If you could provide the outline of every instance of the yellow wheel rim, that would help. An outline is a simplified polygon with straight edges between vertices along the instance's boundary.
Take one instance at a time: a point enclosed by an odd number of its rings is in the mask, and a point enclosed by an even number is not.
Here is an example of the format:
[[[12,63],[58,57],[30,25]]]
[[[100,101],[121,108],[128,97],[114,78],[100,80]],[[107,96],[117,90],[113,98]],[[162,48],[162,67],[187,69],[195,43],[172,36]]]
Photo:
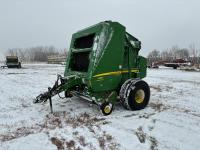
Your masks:
[[[135,96],[135,100],[138,104],[143,103],[145,97],[145,93],[142,89],[138,89],[140,90],[137,90]]]
[[[106,107],[105,105],[104,112],[108,114],[108,112],[109,114],[111,110],[111,106],[107,105]]]

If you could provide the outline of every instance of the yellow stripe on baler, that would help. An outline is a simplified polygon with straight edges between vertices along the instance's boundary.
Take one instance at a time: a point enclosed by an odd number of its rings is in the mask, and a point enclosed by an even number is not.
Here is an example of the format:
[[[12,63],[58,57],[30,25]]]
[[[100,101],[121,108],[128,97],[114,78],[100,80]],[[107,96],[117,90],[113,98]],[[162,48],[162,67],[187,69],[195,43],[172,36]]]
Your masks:
[[[95,75],[92,77],[100,77],[104,76],[117,75],[124,73],[128,73],[130,71],[128,70],[122,70],[122,71],[108,72]],[[139,73],[139,70],[137,69],[133,69],[132,68],[131,73]]]

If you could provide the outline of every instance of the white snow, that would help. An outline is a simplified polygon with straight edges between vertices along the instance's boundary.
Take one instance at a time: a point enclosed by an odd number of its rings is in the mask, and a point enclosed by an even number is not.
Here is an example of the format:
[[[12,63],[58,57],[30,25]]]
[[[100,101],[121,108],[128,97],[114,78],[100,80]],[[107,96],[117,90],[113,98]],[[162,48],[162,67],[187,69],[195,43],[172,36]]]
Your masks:
[[[149,105],[146,109],[139,111],[127,111],[118,104],[112,114],[106,117],[101,115],[96,105],[91,106],[87,101],[78,98],[66,99],[60,99],[57,95],[53,99],[53,104],[54,114],[50,114],[49,106],[48,102],[44,104],[33,104],[32,101],[39,93],[46,91],[48,86],[52,86],[58,74],[64,74],[64,66],[60,65],[36,64],[24,64],[22,69],[0,69],[0,150],[32,150],[39,149],[43,150],[68,149],[82,149],[86,150],[95,149],[116,149],[125,150],[166,149],[195,150],[199,149],[200,145],[200,73],[196,72],[189,72],[165,68],[148,70],[148,77],[144,79],[151,87],[151,97]]]

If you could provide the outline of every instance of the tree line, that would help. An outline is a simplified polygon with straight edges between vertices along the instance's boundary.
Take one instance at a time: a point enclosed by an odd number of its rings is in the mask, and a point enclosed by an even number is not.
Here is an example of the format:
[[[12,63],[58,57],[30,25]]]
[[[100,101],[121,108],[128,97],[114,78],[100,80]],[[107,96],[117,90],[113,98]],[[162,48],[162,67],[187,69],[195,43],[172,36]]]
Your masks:
[[[150,64],[153,62],[163,61],[168,62],[172,62],[177,59],[182,59],[186,61],[189,61],[194,64],[200,64],[200,49],[198,49],[194,46],[196,45],[190,45],[189,48],[179,48],[178,46],[174,46],[171,48],[166,50],[160,51],[155,49],[149,53],[147,57]]]
[[[48,60],[48,56],[57,55],[67,55],[67,50],[65,49],[58,49],[53,46],[35,46],[37,47],[23,48],[16,48],[8,49],[5,54],[7,56],[17,56],[19,57],[21,61],[26,62],[46,62]]]

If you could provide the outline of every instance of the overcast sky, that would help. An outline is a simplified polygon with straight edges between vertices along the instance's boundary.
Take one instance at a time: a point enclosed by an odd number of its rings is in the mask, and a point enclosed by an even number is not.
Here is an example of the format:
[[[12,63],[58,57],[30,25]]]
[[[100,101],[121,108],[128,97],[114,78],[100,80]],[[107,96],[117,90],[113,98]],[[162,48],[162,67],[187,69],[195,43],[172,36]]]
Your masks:
[[[160,50],[168,48],[174,45],[178,45],[180,47],[188,47],[191,43],[195,44],[197,48],[200,48],[200,0],[0,0],[0,59],[2,59],[5,50],[9,48],[15,48],[19,47],[22,48],[43,45],[52,45],[58,48],[69,48],[70,39],[72,34],[78,30],[105,20],[117,21],[126,26],[128,32],[142,41],[142,48],[141,52],[145,55],[153,49],[158,49]]]

